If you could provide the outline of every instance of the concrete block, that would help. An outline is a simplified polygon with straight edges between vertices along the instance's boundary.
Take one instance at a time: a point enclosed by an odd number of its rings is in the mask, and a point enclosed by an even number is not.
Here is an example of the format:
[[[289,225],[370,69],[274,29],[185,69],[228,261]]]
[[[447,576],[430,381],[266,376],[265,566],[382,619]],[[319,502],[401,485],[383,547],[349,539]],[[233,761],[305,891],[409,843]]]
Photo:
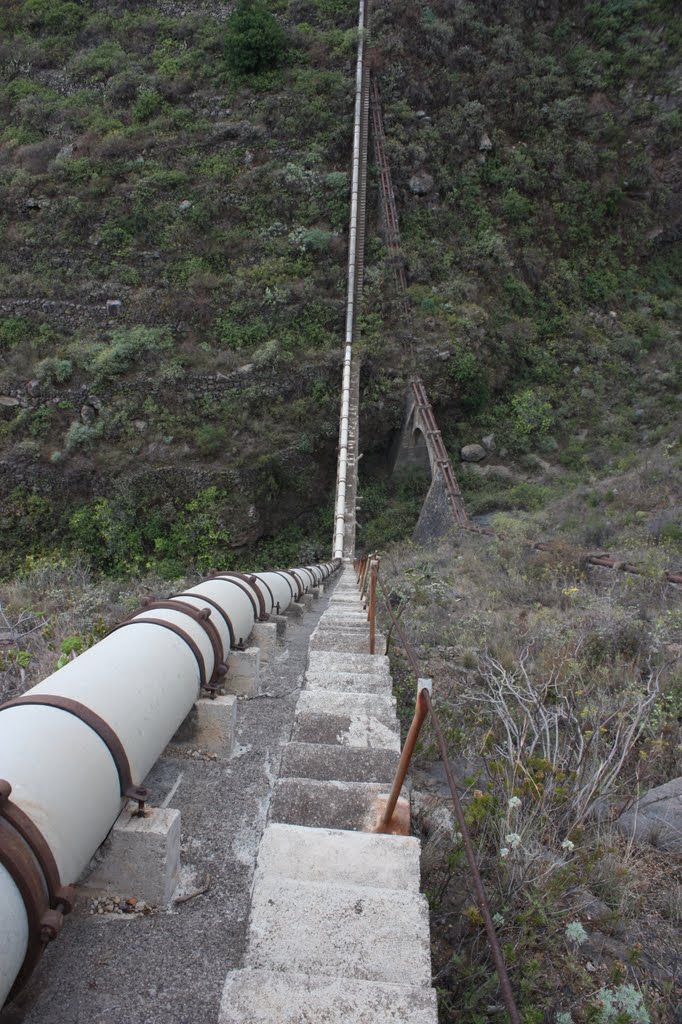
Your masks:
[[[174,746],[186,747],[217,755],[221,758],[227,758],[233,749],[236,720],[236,698],[230,694],[210,699],[201,699],[196,702],[192,710],[180,727],[171,741]]]
[[[256,876],[272,880],[277,877],[310,882],[326,882],[367,886],[376,888],[420,892],[420,842],[414,837],[385,835],[325,829],[316,829],[284,824],[269,824],[264,833],[259,850]]]
[[[363,980],[430,987],[431,971],[428,904],[420,894],[365,887],[273,879],[267,882],[261,878],[254,888],[251,910],[251,922],[246,966],[274,970],[356,977]]]
[[[312,594],[307,593],[302,596],[302,602],[306,611],[311,611],[314,599]]]
[[[305,1021],[314,1021],[327,1024],[437,1024],[437,998],[435,989],[422,987],[361,981],[355,978],[292,973],[249,968],[230,972],[225,983],[218,1024],[299,1024]]]
[[[276,614],[272,613],[268,617],[269,622],[275,624],[277,628],[276,634],[278,642],[283,642],[285,637],[288,620],[286,615]]]
[[[272,622],[254,624],[253,630],[249,639],[252,644],[260,649],[260,665],[268,665],[273,659],[275,651],[277,636],[277,624]]]
[[[250,696],[257,693],[259,688],[260,660],[260,651],[258,647],[250,647],[243,651],[232,651],[227,660],[228,672],[224,679],[223,687],[233,694]]]
[[[128,898],[133,896],[153,906],[168,906],[179,879],[180,867],[180,811],[169,808],[150,808],[144,818],[136,817],[137,804],[130,801],[119,816],[98,855],[102,854],[102,860],[83,883],[84,889]]]
[[[298,619],[303,617],[305,610],[305,604],[297,602],[292,602],[284,612],[287,617],[294,619]]]

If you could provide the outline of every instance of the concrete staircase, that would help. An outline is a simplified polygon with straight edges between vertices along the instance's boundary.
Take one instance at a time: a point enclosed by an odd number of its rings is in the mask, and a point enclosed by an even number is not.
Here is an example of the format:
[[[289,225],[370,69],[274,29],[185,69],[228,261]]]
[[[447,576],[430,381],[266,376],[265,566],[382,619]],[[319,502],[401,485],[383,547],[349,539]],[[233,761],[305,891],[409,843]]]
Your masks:
[[[374,834],[372,830],[393,778],[401,747],[387,657],[368,654],[368,619],[360,604],[353,569],[347,565],[311,639],[307,672],[298,703],[292,739],[286,748],[258,858],[244,967],[228,975],[223,994],[219,1024],[437,1024],[436,996],[431,983],[428,907],[419,890],[419,842],[411,836]]]

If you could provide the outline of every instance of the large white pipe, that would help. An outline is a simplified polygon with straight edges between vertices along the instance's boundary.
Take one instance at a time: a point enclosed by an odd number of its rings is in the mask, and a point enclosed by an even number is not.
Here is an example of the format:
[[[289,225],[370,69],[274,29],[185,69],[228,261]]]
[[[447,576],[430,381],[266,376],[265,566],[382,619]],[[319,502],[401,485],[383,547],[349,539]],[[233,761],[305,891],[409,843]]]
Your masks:
[[[326,565],[246,576],[215,576],[171,600],[143,608],[113,633],[29,691],[30,699],[75,701],[102,720],[114,732],[125,753],[133,782],[140,785],[198,697],[201,679],[200,660],[208,682],[218,667],[217,649],[226,656],[231,646],[247,639],[257,619],[277,608],[283,612],[294,600],[338,569],[338,561]],[[41,833],[54,858],[62,884],[76,882],[109,831],[122,807],[121,780],[108,745],[88,722],[60,707],[10,702],[0,708],[0,777],[12,784],[11,801],[25,813]],[[2,849],[7,827],[0,808],[0,855],[0,1008],[10,991],[25,958],[29,942],[29,917],[17,885],[2,863]],[[213,632],[198,613],[210,607]]]
[[[342,385],[336,494],[334,523],[333,554],[335,558],[343,558],[346,506],[348,454],[348,432],[350,413],[350,388],[352,348],[354,337],[356,285],[358,266],[358,248],[357,244],[359,205],[361,150],[362,101],[364,70],[365,18],[365,0],[359,0],[358,38],[353,143],[350,225],[349,232],[348,275],[345,333],[345,344]]]

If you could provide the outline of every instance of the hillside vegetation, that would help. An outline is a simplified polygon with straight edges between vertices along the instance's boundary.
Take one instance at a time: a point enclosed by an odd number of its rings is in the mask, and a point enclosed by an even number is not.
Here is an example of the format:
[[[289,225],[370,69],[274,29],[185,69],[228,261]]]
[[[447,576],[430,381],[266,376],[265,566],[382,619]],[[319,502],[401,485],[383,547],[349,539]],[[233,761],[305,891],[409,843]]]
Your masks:
[[[226,5],[202,2],[187,13],[172,5],[13,1],[2,9],[0,180],[4,240],[0,288],[2,572],[12,571],[26,554],[76,550],[107,572],[181,572],[188,559],[238,561],[259,538],[279,536],[282,554],[326,552],[335,455],[356,12],[354,2],[331,0],[241,6],[231,21]],[[540,453],[540,465],[520,467],[543,487],[546,460],[579,476],[637,465],[642,447],[659,446],[678,470],[681,354],[679,338],[680,38],[672,3],[623,0],[569,4],[436,3],[417,7],[394,0],[374,10],[369,53],[384,99],[388,142],[416,315],[415,350],[451,451],[486,432],[496,432],[502,461]],[[399,425],[409,360],[375,217],[368,237],[363,349],[363,437],[373,481],[385,471],[390,440]],[[515,493],[518,481],[472,475],[465,483],[481,511],[544,501],[543,491]]]

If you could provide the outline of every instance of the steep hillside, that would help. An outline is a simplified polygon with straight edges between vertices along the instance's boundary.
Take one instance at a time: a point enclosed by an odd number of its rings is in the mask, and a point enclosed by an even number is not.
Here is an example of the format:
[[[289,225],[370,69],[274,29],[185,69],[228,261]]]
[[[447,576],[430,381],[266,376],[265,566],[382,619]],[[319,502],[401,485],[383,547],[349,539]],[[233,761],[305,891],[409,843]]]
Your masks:
[[[0,163],[4,244],[0,287],[2,572],[12,570],[26,554],[68,548],[83,551],[104,571],[181,573],[189,560],[206,569],[220,552],[222,565],[263,537],[275,537],[283,558],[326,551],[335,458],[356,9],[348,0],[298,0],[270,5],[286,35],[275,40],[271,69],[245,72],[229,61],[228,4],[107,4],[16,0],[3,6]],[[492,432],[496,453],[463,478],[475,511],[543,506],[552,487],[570,489],[588,474],[615,475],[637,466],[654,447],[668,477],[680,469],[679,426],[682,355],[679,336],[680,36],[672,1],[592,0],[588,3],[437,3],[421,7],[393,0],[374,9],[369,51],[381,92],[416,321],[413,347],[451,451]],[[390,443],[400,423],[406,374],[412,369],[375,213],[369,227],[363,324],[362,432],[371,480],[385,472]],[[402,519],[385,523],[390,535],[410,530],[411,496]],[[382,527],[367,535],[367,543],[381,543]]]
[[[164,520],[187,522],[201,510],[233,545],[243,545],[322,505],[332,487],[337,413],[338,341],[343,321],[348,148],[351,126],[355,7],[351,2],[280,13],[288,27],[275,68],[239,75],[227,60],[227,4],[194,5],[190,15],[178,5],[25,2],[3,5],[0,176],[3,198],[0,353],[3,525],[6,569],[26,551],[70,541],[80,548],[116,546],[101,522],[114,519],[129,551],[124,565],[115,551],[102,558],[102,568],[135,571],[154,556]]]

